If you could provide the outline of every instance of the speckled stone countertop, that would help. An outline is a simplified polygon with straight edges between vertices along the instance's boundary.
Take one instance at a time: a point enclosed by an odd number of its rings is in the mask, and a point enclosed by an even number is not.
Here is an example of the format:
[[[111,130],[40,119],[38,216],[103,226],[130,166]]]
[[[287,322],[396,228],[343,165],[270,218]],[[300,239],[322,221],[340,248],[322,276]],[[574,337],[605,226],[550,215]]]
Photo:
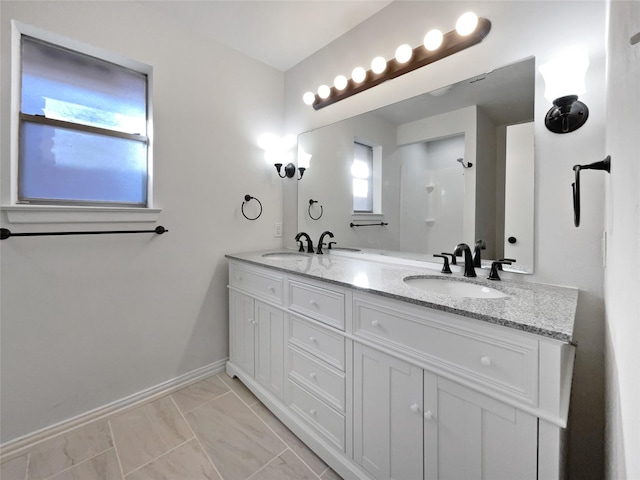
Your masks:
[[[439,269],[410,265],[398,265],[371,260],[363,256],[357,258],[329,253],[323,255],[309,254],[299,254],[293,250],[271,250],[225,255],[229,259],[241,261],[346,287],[361,291],[464,316],[516,329],[566,342],[572,343],[574,324],[578,295],[578,289],[511,280],[491,281],[486,279],[486,270],[478,271],[478,278],[466,278],[459,273],[448,275],[441,274]],[[409,286],[403,279],[412,276],[425,276],[478,284],[500,291],[509,296],[501,298],[458,298],[447,295],[434,293]],[[281,251],[283,255],[272,255]]]

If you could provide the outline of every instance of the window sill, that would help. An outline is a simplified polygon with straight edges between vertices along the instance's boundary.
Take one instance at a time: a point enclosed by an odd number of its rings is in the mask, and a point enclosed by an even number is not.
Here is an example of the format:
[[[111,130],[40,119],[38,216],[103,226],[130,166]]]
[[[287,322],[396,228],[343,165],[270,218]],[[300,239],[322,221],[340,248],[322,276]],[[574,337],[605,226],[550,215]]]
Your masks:
[[[158,220],[161,209],[139,208],[99,207],[89,206],[85,207],[65,206],[21,205],[2,205],[0,210],[5,212],[9,223],[20,224],[65,223],[114,223],[137,222],[154,222]]]
[[[352,219],[354,220],[371,221],[384,220],[384,214],[380,213],[353,213],[352,215]]]

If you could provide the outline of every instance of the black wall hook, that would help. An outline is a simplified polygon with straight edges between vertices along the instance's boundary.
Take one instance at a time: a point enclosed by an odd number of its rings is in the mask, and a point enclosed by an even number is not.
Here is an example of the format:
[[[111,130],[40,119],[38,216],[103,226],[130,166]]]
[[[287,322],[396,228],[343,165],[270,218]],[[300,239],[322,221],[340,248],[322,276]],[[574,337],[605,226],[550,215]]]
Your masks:
[[[322,217],[323,213],[323,207],[324,206],[320,205],[320,213],[317,217],[313,217],[311,213],[311,208],[314,204],[319,202],[317,200],[309,199],[308,216],[313,220],[318,220]]]
[[[244,200],[241,207],[241,211],[244,217],[247,219],[252,221],[257,219],[261,216],[263,209],[262,204],[258,198],[248,195],[244,195]],[[244,204],[252,200],[256,200],[260,206],[260,210],[257,216],[253,218],[248,217],[245,213],[244,210]]]
[[[601,170],[610,173],[611,156],[607,156],[604,160],[585,165],[574,165],[573,169],[575,173],[575,181],[572,185],[573,195],[574,217],[574,223],[575,227],[579,227],[580,223],[581,210],[580,203],[580,170]]]

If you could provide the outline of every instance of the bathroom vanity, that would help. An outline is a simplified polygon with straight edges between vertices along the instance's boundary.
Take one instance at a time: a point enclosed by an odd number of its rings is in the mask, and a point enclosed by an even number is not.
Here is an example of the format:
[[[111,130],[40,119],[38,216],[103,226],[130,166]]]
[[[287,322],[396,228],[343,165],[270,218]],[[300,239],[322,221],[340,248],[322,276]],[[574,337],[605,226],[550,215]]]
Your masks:
[[[227,374],[238,377],[273,413],[345,479],[435,479],[439,478],[508,479],[550,479],[563,477],[563,439],[566,426],[575,348],[571,342],[578,292],[574,289],[512,281],[489,282],[478,269],[478,277],[469,281],[459,273],[447,276],[422,264],[398,264],[377,262],[361,255],[356,258],[334,254],[317,255],[287,251],[271,251],[229,255],[230,351]],[[429,282],[467,283],[479,293],[435,293]],[[430,279],[424,286],[406,281],[409,277]],[[481,298],[482,292],[496,293],[495,298]]]

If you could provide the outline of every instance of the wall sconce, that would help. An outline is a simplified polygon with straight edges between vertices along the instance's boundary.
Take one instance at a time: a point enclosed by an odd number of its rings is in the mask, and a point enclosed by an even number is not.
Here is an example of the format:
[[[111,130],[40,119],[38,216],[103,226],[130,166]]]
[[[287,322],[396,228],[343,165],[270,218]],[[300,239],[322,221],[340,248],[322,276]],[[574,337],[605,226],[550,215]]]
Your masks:
[[[281,138],[273,134],[268,133],[261,135],[258,139],[258,144],[265,152],[265,159],[267,163],[274,165],[280,178],[293,178],[296,172],[296,167],[291,161],[293,156],[291,150],[296,143],[295,136],[289,136]],[[299,156],[299,165],[297,169],[299,173],[298,180],[300,180],[309,166],[311,155],[305,154],[308,157]],[[289,161],[285,166],[283,161]]]
[[[553,103],[553,107],[548,111],[545,117],[545,126],[554,133],[567,133],[577,130],[588,120],[589,108],[582,102],[578,100],[578,96],[586,92],[584,77],[589,64],[589,60],[586,51],[576,48],[572,48],[564,51],[550,62],[540,65],[539,69],[545,81],[545,98]]]
[[[306,92],[303,97],[303,101],[307,104],[318,110],[389,80],[405,74],[482,42],[491,30],[491,22],[484,18],[478,18],[473,12],[467,12],[460,17],[456,24],[456,29],[444,34],[438,30],[430,30],[424,38],[424,44],[412,49],[409,45],[403,44],[397,48],[395,58],[386,61],[383,57],[377,57],[373,59],[370,70],[366,70],[362,67],[356,67],[352,72],[351,80],[342,75],[338,75],[335,79],[333,88],[323,84],[318,89],[317,94]]]

